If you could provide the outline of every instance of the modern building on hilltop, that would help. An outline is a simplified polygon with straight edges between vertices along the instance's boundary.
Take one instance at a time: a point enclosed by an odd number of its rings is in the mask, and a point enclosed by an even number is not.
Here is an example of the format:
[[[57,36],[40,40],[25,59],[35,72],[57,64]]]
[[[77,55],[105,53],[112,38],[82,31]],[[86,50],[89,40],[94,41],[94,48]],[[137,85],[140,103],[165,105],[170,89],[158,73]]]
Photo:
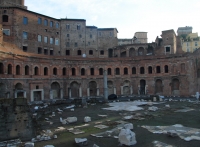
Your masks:
[[[86,20],[82,19],[57,19],[27,10],[24,1],[9,0],[11,1],[1,0],[0,11],[1,18],[0,23],[0,57],[0,97],[10,98],[11,97],[17,98],[22,97],[26,98],[30,101],[35,101],[47,99],[78,98],[103,96],[104,91],[103,74],[107,70],[108,78],[108,94],[127,95],[141,95],[158,94],[168,96],[174,95],[183,96],[187,96],[194,95],[196,91],[199,91],[200,77],[200,64],[199,49],[192,53],[186,53],[182,51],[182,46],[180,37],[175,34],[174,30],[168,30],[162,31],[161,37],[157,37],[154,43],[147,43],[147,35],[143,36],[145,42],[126,44],[118,46],[117,28],[101,28],[86,25]]]

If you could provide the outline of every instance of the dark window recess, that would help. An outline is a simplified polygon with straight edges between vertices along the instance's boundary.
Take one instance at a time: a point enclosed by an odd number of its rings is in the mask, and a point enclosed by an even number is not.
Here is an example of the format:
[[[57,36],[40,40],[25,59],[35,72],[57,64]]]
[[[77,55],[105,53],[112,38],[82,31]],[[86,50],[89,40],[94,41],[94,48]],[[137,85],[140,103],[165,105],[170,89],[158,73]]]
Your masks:
[[[18,64],[16,67],[16,75],[20,75],[20,66]]]
[[[3,12],[4,14],[7,13],[7,10],[4,10]]]
[[[148,73],[151,74],[152,74],[152,67],[150,65],[148,68]]]
[[[75,43],[74,46],[77,47],[78,45],[79,44]]]
[[[104,55],[104,51],[102,49],[100,52],[100,55]]]
[[[70,37],[70,34],[67,34],[67,37]]]
[[[70,47],[70,43],[68,41],[66,44],[66,47]]]
[[[124,68],[124,75],[127,75],[128,73],[128,68]]]
[[[64,76],[65,74],[66,76],[66,68],[63,68],[62,72]]]
[[[99,75],[103,75],[103,69],[101,67],[99,70]]]
[[[44,75],[48,75],[48,68],[46,66],[44,69]]]
[[[157,66],[156,69],[157,73],[161,73],[161,71],[160,66]]]
[[[108,75],[111,75],[111,68],[108,68],[108,72],[107,70]]]
[[[90,74],[93,75],[94,75],[94,68],[91,68],[90,70]]]
[[[38,54],[42,54],[42,48],[40,47],[38,47]]]
[[[140,70],[140,74],[144,74],[145,72],[144,67],[141,67]]]
[[[136,68],[134,66],[132,69],[132,74],[136,74]]]
[[[81,55],[82,54],[80,49],[79,51],[78,49],[77,54],[77,55]]]
[[[36,89],[39,89],[39,86],[36,86]]]
[[[44,49],[44,54],[47,55],[48,55],[48,49]]]
[[[23,46],[23,51],[26,52],[27,52],[28,48],[27,46]]]
[[[120,75],[120,69],[118,68],[116,68],[116,75]]]
[[[170,52],[170,47],[166,47],[166,52]]]
[[[92,35],[90,35],[90,38],[92,38]]]
[[[34,75],[39,75],[39,71],[38,67],[35,67],[34,71]]]
[[[81,75],[85,75],[85,69],[83,67],[81,70]]]
[[[8,74],[12,74],[12,65],[10,64],[9,63],[8,68],[7,70]]]
[[[53,50],[50,50],[50,55],[53,55],[54,54]]]
[[[82,35],[79,35],[79,38],[82,38]]]
[[[25,68],[25,75],[29,75],[29,66],[26,65]]]
[[[76,69],[74,68],[72,68],[72,76],[75,76],[76,74]]]
[[[89,55],[93,55],[93,50],[89,50]]]
[[[79,25],[77,25],[77,30],[80,30],[81,28],[81,26]]]
[[[57,75],[57,68],[53,68],[53,75]]]
[[[168,67],[169,66],[165,65],[165,73],[168,73]]]
[[[3,23],[4,22],[8,22],[8,15],[3,15],[2,18]]]
[[[38,24],[42,24],[42,18],[38,18]]]
[[[4,67],[3,63],[0,63],[0,74],[4,74]]]
[[[66,55],[70,55],[70,50],[66,50]]]

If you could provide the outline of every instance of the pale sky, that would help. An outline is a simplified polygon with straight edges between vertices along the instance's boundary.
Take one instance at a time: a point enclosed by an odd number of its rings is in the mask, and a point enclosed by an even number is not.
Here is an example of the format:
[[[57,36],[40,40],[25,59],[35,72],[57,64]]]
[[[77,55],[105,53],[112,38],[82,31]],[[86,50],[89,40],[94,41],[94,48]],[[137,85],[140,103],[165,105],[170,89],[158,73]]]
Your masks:
[[[178,27],[193,26],[193,32],[199,32],[200,37],[200,0],[36,0],[25,0],[25,5],[28,6],[28,10],[32,11],[58,19],[61,18],[86,19],[86,26],[96,26],[99,28],[117,28],[119,33],[118,34],[118,38],[132,38],[135,32],[148,32],[148,42],[155,41],[156,36],[160,36],[163,30],[167,30],[174,29],[175,32],[177,32]]]

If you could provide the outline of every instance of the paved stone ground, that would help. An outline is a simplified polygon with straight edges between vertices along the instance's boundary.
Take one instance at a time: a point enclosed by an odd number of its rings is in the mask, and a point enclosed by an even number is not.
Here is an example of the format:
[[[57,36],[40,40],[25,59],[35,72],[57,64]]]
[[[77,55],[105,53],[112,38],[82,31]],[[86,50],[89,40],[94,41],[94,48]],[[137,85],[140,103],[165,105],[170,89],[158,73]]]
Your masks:
[[[185,101],[180,101],[181,98],[173,98],[177,101],[168,101],[168,99],[163,103],[154,106],[158,107],[158,110],[154,112],[148,110],[149,105],[142,105],[143,110],[133,112],[121,111],[115,111],[103,110],[102,108],[110,107],[106,104],[100,103],[92,104],[88,104],[88,108],[83,108],[77,105],[74,109],[74,111],[70,111],[70,109],[62,109],[71,104],[65,104],[61,105],[53,106],[52,111],[57,107],[63,110],[62,115],[55,111],[55,117],[49,117],[50,113],[43,116],[37,121],[37,134],[39,134],[44,130],[50,129],[52,132],[58,136],[58,138],[47,141],[37,142],[36,145],[38,147],[42,147],[45,145],[53,145],[56,147],[74,147],[78,146],[74,142],[74,138],[88,138],[88,147],[92,147],[94,143],[101,147],[114,147],[121,146],[117,139],[112,136],[116,135],[107,136],[100,138],[94,137],[90,134],[95,134],[107,131],[114,128],[119,124],[115,121],[125,121],[129,123],[133,123],[134,127],[133,131],[136,135],[137,144],[133,147],[152,147],[156,145],[152,143],[155,141],[163,142],[163,144],[166,144],[179,147],[199,147],[200,141],[194,140],[188,142],[178,137],[170,137],[164,134],[154,134],[143,128],[141,126],[145,125],[150,126],[168,126],[176,124],[181,124],[187,127],[195,128],[200,129],[200,119],[199,115],[200,109],[200,103],[196,102],[188,102],[196,99],[188,99],[184,98]],[[65,118],[70,117],[75,115],[78,119],[77,123],[62,125],[60,122],[60,117]],[[77,128],[77,125],[79,130],[84,131],[84,133],[75,135],[67,130],[73,128]],[[92,121],[87,123],[87,126],[83,121],[85,116],[91,116]],[[108,128],[100,129],[93,127],[98,124],[100,124],[108,126]],[[185,108],[190,108],[195,110],[185,112],[174,112]],[[124,120],[123,118],[130,115],[135,116],[129,120]],[[62,131],[54,131],[59,127],[63,127],[65,129]],[[52,124],[45,120],[45,118],[49,118],[49,120]],[[164,106],[169,104],[170,108]]]

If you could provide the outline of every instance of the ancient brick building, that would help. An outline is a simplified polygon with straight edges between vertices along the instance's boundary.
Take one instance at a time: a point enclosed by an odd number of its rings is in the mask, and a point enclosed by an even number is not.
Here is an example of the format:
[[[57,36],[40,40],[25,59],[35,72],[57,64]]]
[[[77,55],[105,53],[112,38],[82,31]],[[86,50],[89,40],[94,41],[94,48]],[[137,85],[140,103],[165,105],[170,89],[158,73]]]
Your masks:
[[[193,53],[184,53],[181,47],[180,38],[175,34],[174,30],[170,30],[162,31],[161,38],[157,37],[155,43],[137,43],[118,46],[117,33],[117,28],[98,28],[94,26],[86,26],[86,20],[82,19],[57,19],[27,10],[22,1],[14,5],[14,0],[10,5],[7,4],[0,7],[0,16],[1,14],[0,25],[2,23],[0,43],[0,97],[15,98],[20,97],[24,97],[31,101],[47,99],[95,96],[103,96],[103,71],[107,69],[108,77],[108,94],[114,93],[118,95],[135,95],[158,94],[169,96],[172,95],[180,95],[187,96],[192,95],[199,90],[198,85],[199,69],[198,56],[198,50]]]

